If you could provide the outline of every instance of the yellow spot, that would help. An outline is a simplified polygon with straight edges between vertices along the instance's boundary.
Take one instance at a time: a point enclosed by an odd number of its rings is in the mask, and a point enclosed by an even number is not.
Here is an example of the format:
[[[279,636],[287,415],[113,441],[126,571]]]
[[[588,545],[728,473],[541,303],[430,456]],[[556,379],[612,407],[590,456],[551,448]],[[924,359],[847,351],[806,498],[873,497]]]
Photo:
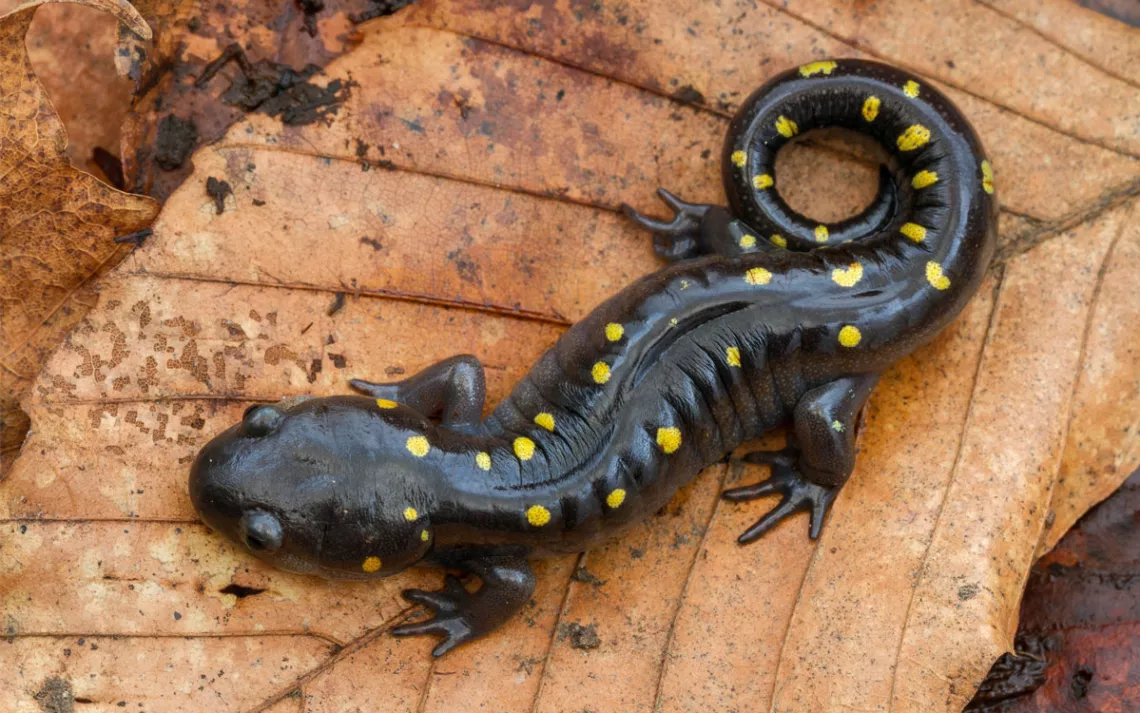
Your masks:
[[[397,402],[386,399],[376,399],[377,406],[382,409],[391,409],[395,408],[399,405]]]
[[[833,420],[831,424],[831,428],[835,431],[841,433],[844,431],[844,425],[837,420]]]
[[[749,269],[745,273],[744,278],[747,283],[751,285],[765,285],[769,283],[772,277],[772,273],[763,268],[758,267]]]
[[[535,450],[535,444],[531,439],[524,437],[517,437],[513,443],[513,449],[516,456],[521,460],[525,461],[529,460],[533,457]]]
[[[527,520],[532,526],[539,527],[546,525],[551,520],[551,514],[545,507],[538,505],[534,505],[527,509],[526,514]]]
[[[411,522],[417,520],[418,514],[415,508],[409,506],[404,509],[403,513],[404,517],[407,521]]]
[[[490,454],[485,452],[481,452],[476,455],[476,463],[479,468],[484,471],[488,471],[491,469],[492,463]]]
[[[680,290],[684,290],[688,289],[691,285],[691,283],[687,280],[682,280],[680,284]]]
[[[929,283],[935,288],[939,290],[944,290],[949,288],[950,284],[950,280],[943,272],[942,266],[938,262],[931,261],[926,264],[926,277]]]
[[[553,432],[555,428],[555,423],[553,415],[549,413],[544,412],[539,414],[534,418],[534,422],[539,426],[549,431]]]
[[[983,188],[987,194],[993,194],[994,190],[994,186],[993,182],[994,176],[992,166],[988,160],[983,160],[981,163],[982,177],[982,184]]]
[[[770,237],[770,242],[774,245],[780,248],[787,248],[787,243],[786,239],[782,236],[778,234],[775,234]]]
[[[761,174],[753,177],[752,182],[753,186],[758,190],[764,190],[774,186],[774,180],[772,176],[768,174]]]
[[[915,80],[908,80],[903,87],[903,91],[905,95],[911,98],[918,98],[920,91],[920,86]]]
[[[798,125],[792,120],[785,116],[781,115],[778,118],[775,124],[775,128],[780,134],[786,138],[791,138],[798,134],[799,130]]]
[[[851,348],[856,346],[860,343],[862,336],[858,328],[851,325],[846,325],[840,329],[838,337],[839,341],[842,346]]]
[[[611,374],[609,365],[603,362],[596,362],[591,369],[591,375],[596,384],[605,384],[609,379]]]
[[[745,152],[741,150],[737,150],[732,153],[730,159],[735,166],[739,168],[745,166],[747,158]]]
[[[741,367],[740,350],[736,347],[728,347],[726,350],[726,361],[729,366],[736,367]]]
[[[897,139],[897,146],[902,151],[909,151],[917,149],[923,146],[929,141],[930,135],[929,129],[919,124],[915,124],[907,128]]]
[[[799,67],[799,73],[806,78],[821,73],[824,75],[830,75],[833,70],[837,67],[837,63],[833,61],[817,61],[803,65]]]
[[[927,233],[926,228],[918,224],[907,222],[899,228],[902,234],[916,243],[920,243],[925,240]]]
[[[615,323],[608,323],[605,328],[605,334],[608,341],[613,342],[619,341],[624,336],[624,328],[621,324]]]
[[[865,120],[869,122],[874,121],[878,114],[881,103],[881,100],[875,96],[869,96],[865,101],[862,107],[862,114]]]
[[[626,490],[618,488],[609,493],[606,498],[606,503],[611,509],[615,509],[621,506],[625,499],[626,495]]]
[[[856,262],[851,264],[848,268],[844,269],[840,268],[833,269],[831,276],[834,282],[844,287],[852,287],[863,277],[863,267],[861,263]]]
[[[678,322],[677,318],[672,318],[669,323],[671,327],[675,327],[677,326],[679,322]]]
[[[365,559],[362,564],[362,570],[367,573],[373,573],[381,569],[382,563],[380,557],[370,556]]]
[[[406,444],[407,450],[417,457],[424,457],[430,451],[430,446],[426,437],[422,436],[412,436],[407,439]]]
[[[814,230],[814,236],[816,241],[820,243],[824,243],[828,241],[829,237],[829,231],[827,227],[823,225],[819,225]]]
[[[743,235],[740,239],[739,244],[741,248],[748,249],[754,248],[756,246],[757,240],[755,236],[749,235]]]
[[[676,451],[680,447],[682,440],[682,435],[680,429],[673,427],[666,427],[657,429],[656,442],[666,454],[671,454]]]
[[[938,176],[936,172],[924,170],[917,173],[912,179],[912,187],[915,189],[923,189],[938,182]]]
[[[421,541],[426,542],[428,541],[430,536],[428,530],[424,529],[426,530],[421,531],[420,537]]]

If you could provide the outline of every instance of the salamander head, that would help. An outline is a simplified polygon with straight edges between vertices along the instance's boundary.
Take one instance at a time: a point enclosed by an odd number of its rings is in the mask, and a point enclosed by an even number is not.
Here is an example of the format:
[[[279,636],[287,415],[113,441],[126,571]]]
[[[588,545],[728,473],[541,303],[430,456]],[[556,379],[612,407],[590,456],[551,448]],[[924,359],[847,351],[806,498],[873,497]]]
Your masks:
[[[191,469],[189,489],[193,504],[205,522],[262,560],[286,570],[341,579],[371,578],[391,575],[419,561],[433,544],[428,512],[432,503],[433,469],[420,448],[434,429],[429,419],[406,407],[362,397],[311,399],[290,406],[255,405],[246,410],[241,422],[213,439],[200,452]]]

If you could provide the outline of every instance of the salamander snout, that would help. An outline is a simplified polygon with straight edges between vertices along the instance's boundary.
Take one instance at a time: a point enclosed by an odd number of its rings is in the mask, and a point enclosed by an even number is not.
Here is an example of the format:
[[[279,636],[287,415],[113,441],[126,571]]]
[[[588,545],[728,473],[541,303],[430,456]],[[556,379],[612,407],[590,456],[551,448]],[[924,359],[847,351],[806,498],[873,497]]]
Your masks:
[[[188,488],[192,504],[207,525],[259,559],[286,570],[338,579],[364,579],[388,576],[416,563],[433,548],[433,465],[416,449],[432,426],[425,417],[407,408],[382,407],[372,398],[344,396],[274,404],[256,404],[246,409],[239,422],[205,443],[190,469]]]

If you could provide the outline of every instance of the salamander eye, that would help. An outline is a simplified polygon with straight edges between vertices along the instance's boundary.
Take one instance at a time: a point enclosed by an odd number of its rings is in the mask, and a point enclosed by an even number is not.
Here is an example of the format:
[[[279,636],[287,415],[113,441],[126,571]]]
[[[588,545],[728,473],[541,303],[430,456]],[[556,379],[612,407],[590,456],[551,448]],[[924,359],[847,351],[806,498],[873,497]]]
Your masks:
[[[272,406],[266,405],[255,405],[248,407],[243,415],[243,434],[253,437],[265,436],[273,432],[278,426],[282,420],[282,413]]]
[[[252,551],[275,551],[281,547],[283,540],[283,531],[279,522],[273,515],[261,510],[254,510],[244,514],[240,522],[240,530],[245,543]]]

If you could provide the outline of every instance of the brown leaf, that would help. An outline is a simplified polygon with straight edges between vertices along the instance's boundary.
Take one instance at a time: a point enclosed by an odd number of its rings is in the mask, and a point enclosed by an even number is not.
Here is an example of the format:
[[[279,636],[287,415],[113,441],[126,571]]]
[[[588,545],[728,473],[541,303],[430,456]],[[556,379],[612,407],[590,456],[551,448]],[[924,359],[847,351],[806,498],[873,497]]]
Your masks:
[[[74,3],[60,2],[40,6],[27,32],[25,43],[33,71],[46,91],[67,135],[67,151],[71,164],[94,175],[116,187],[114,161],[100,163],[95,156],[96,149],[102,149],[110,158],[119,156],[120,128],[130,103],[132,83],[115,70],[116,40],[119,24],[114,16],[93,7]],[[0,0],[0,16],[22,4],[17,0]],[[111,173],[104,173],[103,164]]]
[[[1093,713],[1136,710],[1140,705],[1140,621],[1137,568],[1140,551],[1140,472],[1134,473],[1116,493],[1083,516],[1050,553],[1034,564],[1022,604],[1016,656],[1005,657],[983,686],[975,703],[979,713]]]
[[[222,3],[182,2],[178,0],[143,0],[135,5],[156,31],[155,47],[133,71],[138,75],[142,90],[124,126],[124,168],[127,185],[162,202],[194,169],[190,161],[172,161],[157,149],[165,133],[173,131],[162,122],[172,116],[193,130],[192,138],[186,143],[184,157],[188,158],[196,146],[208,144],[224,135],[227,129],[244,114],[240,108],[224,103],[221,91],[202,91],[194,84],[207,65],[232,44],[243,48],[251,62],[272,61],[300,69],[308,65],[322,67],[351,47],[356,32],[351,18],[368,10],[370,0],[325,0],[314,15],[301,12],[302,3],[291,0],[240,0]],[[223,69],[210,86],[220,89],[241,75],[235,65]]]
[[[205,646],[231,638],[293,637],[306,669],[254,703],[240,676],[269,657],[252,649],[220,677],[205,656],[182,673],[231,708],[281,711],[402,710],[961,710],[996,657],[1010,648],[1025,579],[1056,502],[1058,522],[1087,508],[1136,467],[1138,353],[1128,351],[1140,308],[1128,277],[1139,269],[1137,132],[1127,124],[1129,82],[979,2],[939,4],[960,30],[939,36],[927,4],[826,2],[741,9],[698,3],[488,3],[432,2],[362,28],[361,44],[311,82],[353,81],[328,124],[289,125],[255,112],[193,157],[193,172],[165,205],[153,239],[101,283],[100,302],[45,369],[29,404],[36,427],[0,497],[14,546],[0,553],[14,585],[3,600],[11,637],[119,636],[125,653],[108,666],[124,677],[157,637],[190,637]],[[727,505],[715,497],[726,483],[763,477],[738,463],[710,468],[657,517],[595,552],[542,562],[535,601],[501,632],[434,662],[427,640],[394,640],[386,631],[405,611],[399,589],[438,581],[438,572],[414,572],[376,584],[326,583],[267,569],[197,524],[185,491],[187,465],[207,438],[234,422],[248,403],[298,394],[343,394],[349,377],[390,378],[462,351],[478,354],[488,367],[490,402],[498,401],[568,324],[638,276],[657,268],[648,240],[616,214],[621,200],[650,211],[658,184],[694,200],[720,201],[718,147],[734,105],[771,74],[817,57],[863,54],[905,64],[948,92],[974,122],[995,162],[1003,201],[1001,259],[963,315],[940,337],[887,373],[871,401],[858,468],[817,543],[798,519],[745,549],[733,541],[759,509]],[[870,199],[876,172],[859,149],[831,137],[792,148],[780,165],[792,204],[822,219],[849,214]],[[116,684],[78,664],[63,670],[95,700],[113,700]],[[46,685],[44,676],[21,675],[0,684],[25,701]],[[997,82],[1020,71],[1043,85],[1040,96]],[[200,691],[146,705],[174,709],[202,700]],[[231,185],[220,210],[206,190],[209,178]],[[903,43],[884,29],[887,18],[915,30]],[[581,626],[597,633],[597,646],[582,648]],[[290,657],[294,646],[282,638],[273,655]],[[1103,99],[1103,112],[1072,104]],[[316,651],[313,638],[345,647]]]
[[[108,268],[122,252],[112,238],[147,226],[158,210],[152,200],[119,192],[69,164],[64,126],[32,69],[23,41],[38,2],[32,2],[0,18],[0,119],[8,129],[0,140],[0,307],[3,311],[0,338],[0,477],[26,434],[27,421],[18,404],[51,351],[94,300],[89,288],[90,281]],[[109,12],[134,33],[149,38],[149,29],[128,4],[104,0],[81,0],[83,4]]]

